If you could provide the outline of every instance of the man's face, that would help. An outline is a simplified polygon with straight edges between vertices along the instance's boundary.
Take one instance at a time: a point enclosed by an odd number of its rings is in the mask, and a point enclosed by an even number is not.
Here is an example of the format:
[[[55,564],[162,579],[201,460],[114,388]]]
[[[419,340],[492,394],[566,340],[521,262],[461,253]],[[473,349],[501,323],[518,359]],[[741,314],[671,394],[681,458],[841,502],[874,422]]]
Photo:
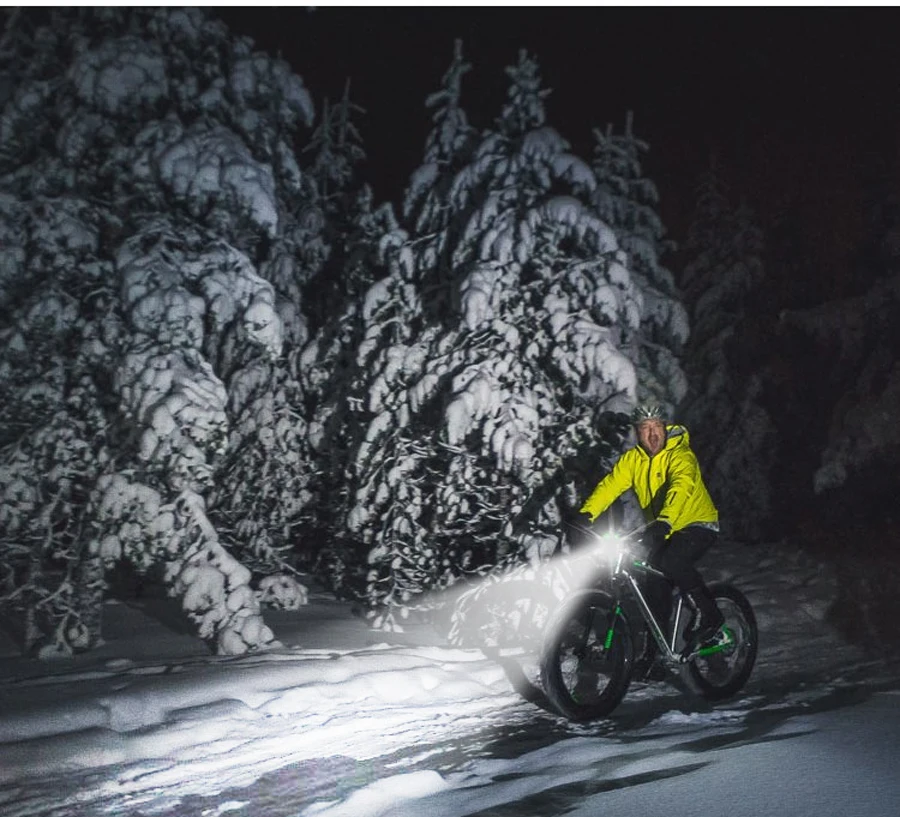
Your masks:
[[[638,440],[641,446],[651,457],[657,454],[663,449],[666,439],[665,425],[661,420],[655,419],[643,421],[637,425],[636,430]]]

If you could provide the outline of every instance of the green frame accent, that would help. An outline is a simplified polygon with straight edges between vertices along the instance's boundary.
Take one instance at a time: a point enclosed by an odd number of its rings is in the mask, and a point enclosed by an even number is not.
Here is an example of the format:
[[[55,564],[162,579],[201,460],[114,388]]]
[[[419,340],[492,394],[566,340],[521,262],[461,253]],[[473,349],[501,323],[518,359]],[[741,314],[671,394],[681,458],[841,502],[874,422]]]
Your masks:
[[[621,616],[621,606],[617,604],[614,612],[612,625],[608,628],[604,644],[604,650],[608,651],[611,647],[614,634],[615,620]]]
[[[703,657],[717,653],[733,647],[736,642],[734,635],[728,627],[723,626],[722,631],[725,636],[725,640],[721,643],[702,648],[695,653],[696,656]]]

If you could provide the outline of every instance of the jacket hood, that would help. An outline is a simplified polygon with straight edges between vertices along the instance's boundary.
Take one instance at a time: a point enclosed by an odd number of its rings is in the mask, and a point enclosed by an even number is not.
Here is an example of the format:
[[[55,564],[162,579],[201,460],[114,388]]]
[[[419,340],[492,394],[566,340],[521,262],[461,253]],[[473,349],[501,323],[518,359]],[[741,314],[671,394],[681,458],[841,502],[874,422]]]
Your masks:
[[[670,449],[679,446],[689,446],[690,443],[688,430],[685,426],[678,424],[674,424],[666,427],[666,441],[665,448]]]

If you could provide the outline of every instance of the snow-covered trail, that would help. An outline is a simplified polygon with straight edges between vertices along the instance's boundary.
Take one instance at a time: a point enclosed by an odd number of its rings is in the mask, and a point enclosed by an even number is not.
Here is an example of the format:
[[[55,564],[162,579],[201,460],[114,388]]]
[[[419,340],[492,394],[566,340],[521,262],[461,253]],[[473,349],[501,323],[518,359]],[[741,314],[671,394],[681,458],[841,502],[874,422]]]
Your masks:
[[[497,817],[543,817],[562,814],[592,817],[601,814],[649,817],[687,817],[698,813],[753,817],[766,813],[794,817],[828,814],[865,814],[871,817],[894,817],[900,808],[900,784],[897,780],[894,736],[900,724],[897,688],[877,694],[840,687],[814,701],[795,700],[780,707],[757,708],[757,702],[748,699],[707,714],[669,711],[639,730],[620,732],[616,737],[587,735],[566,738],[516,757],[479,760],[444,778],[445,786],[435,786],[428,799],[397,803],[389,810],[382,809],[376,794],[389,790],[388,781],[372,785],[341,802],[301,813],[321,817],[415,817],[426,812],[431,817],[463,817],[470,814]],[[424,789],[428,779],[423,773],[417,784]],[[402,791],[399,780],[393,780],[393,789]]]
[[[660,757],[687,740],[751,743],[800,714],[860,701],[870,694],[873,674],[889,689],[893,675],[838,639],[822,618],[835,585],[816,565],[799,557],[780,557],[776,548],[735,548],[706,560],[723,566],[706,574],[733,580],[747,592],[756,609],[762,634],[758,665],[743,695],[713,708],[667,684],[635,685],[613,716],[593,724],[573,725],[547,711],[534,684],[534,659],[511,652],[493,660],[476,650],[450,649],[433,644],[373,644],[359,621],[322,602],[304,611],[307,637],[318,608],[334,649],[302,647],[303,627],[298,628],[283,651],[237,658],[216,658],[195,654],[168,661],[128,659],[127,654],[77,669],[59,667],[42,675],[10,674],[0,684],[0,810],[7,816],[99,814],[209,815],[242,803],[254,814],[313,814],[328,802],[329,815],[379,814],[378,799],[431,794],[475,786],[499,802],[514,802],[557,786],[556,777],[539,774],[545,753],[562,752],[586,780],[597,763],[627,771],[639,757]],[[458,796],[444,795],[449,813],[465,804]],[[529,785],[509,788],[504,780],[535,777]],[[360,798],[375,798],[360,812]]]
[[[385,757],[421,740],[436,741],[455,730],[475,731],[520,702],[506,683],[502,670],[475,651],[384,647],[357,651],[297,651],[216,662],[133,668],[93,679],[81,676],[41,685],[38,706],[20,705],[15,715],[6,705],[0,728],[0,805],[7,801],[5,814],[67,814],[70,806],[121,813],[121,807],[174,804],[185,794],[211,795],[229,786],[244,786],[281,767],[323,757],[343,756],[361,760]],[[28,698],[26,688],[4,689],[6,701]],[[62,788],[67,790],[62,811],[53,808]],[[10,795],[28,803],[9,804]],[[54,779],[52,792],[41,784]],[[47,701],[47,687],[58,703]],[[86,691],[96,683],[99,693]]]
[[[807,728],[794,720],[859,704],[871,697],[871,689],[843,678],[830,683],[806,681],[793,690],[747,695],[714,707],[688,699],[665,685],[637,686],[613,717],[593,724],[574,725],[502,689],[481,699],[469,697],[479,674],[489,688],[505,686],[486,660],[455,667],[466,675],[464,696],[437,695],[431,703],[407,701],[393,710],[380,695],[361,696],[345,709],[334,705],[319,717],[278,718],[254,716],[236,704],[207,704],[188,717],[172,712],[163,724],[121,733],[100,729],[18,745],[19,758],[38,772],[0,787],[4,815],[156,814],[171,817],[208,817],[223,805],[242,803],[252,815],[313,815],[315,804],[330,804],[327,817],[406,814],[398,808],[403,796],[429,795],[429,816],[475,813],[490,806],[519,804],[517,814],[547,814],[540,805],[556,797],[575,802],[581,797],[698,771],[709,759],[698,754],[769,741]],[[393,686],[399,691],[401,677],[422,679],[422,665],[404,662],[396,650],[385,650],[384,661],[393,665]],[[363,693],[362,680],[371,671],[362,665],[353,670],[358,683],[339,694]],[[378,804],[379,781],[393,808],[385,812]],[[296,694],[313,698],[313,688],[300,686]],[[411,803],[409,814],[423,813]]]

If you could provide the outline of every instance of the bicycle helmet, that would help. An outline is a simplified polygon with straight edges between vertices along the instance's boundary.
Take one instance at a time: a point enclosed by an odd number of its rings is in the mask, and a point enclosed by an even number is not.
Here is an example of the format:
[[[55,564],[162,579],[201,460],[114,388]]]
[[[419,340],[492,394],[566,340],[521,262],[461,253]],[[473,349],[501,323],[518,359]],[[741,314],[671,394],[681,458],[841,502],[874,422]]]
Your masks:
[[[631,420],[633,425],[637,425],[648,420],[658,420],[664,423],[667,421],[661,405],[650,403],[639,403],[633,410],[631,414]]]

